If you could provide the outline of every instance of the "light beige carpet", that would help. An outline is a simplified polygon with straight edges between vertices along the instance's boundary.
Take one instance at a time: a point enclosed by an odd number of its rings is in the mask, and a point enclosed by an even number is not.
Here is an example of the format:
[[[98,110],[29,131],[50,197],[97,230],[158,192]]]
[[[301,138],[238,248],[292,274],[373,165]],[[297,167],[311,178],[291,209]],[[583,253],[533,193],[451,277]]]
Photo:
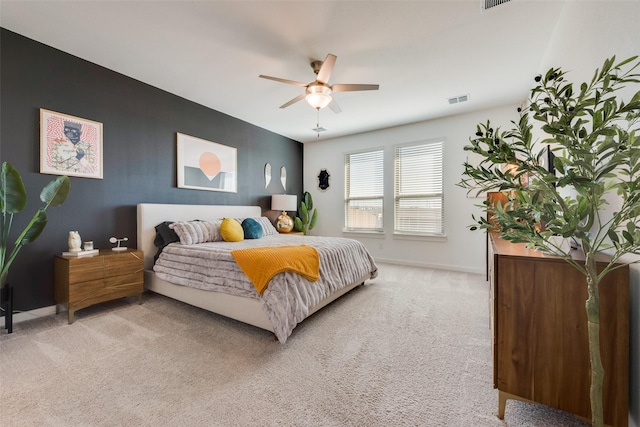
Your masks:
[[[146,295],[141,306],[133,299],[124,299],[77,311],[75,323],[68,326],[66,313],[16,324],[13,334],[0,333],[0,426],[434,426],[585,426],[571,415],[539,405],[508,401],[505,420],[497,420],[497,393],[492,387],[492,376],[487,283],[478,275],[382,264],[378,278],[346,295],[299,325],[284,346],[278,343],[270,333],[154,294]]]

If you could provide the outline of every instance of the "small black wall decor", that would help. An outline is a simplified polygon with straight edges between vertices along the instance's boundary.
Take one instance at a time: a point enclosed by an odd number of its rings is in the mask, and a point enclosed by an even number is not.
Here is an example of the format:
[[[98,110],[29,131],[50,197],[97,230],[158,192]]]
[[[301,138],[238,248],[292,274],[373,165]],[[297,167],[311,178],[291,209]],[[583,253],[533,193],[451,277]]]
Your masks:
[[[17,34],[1,27],[0,32],[0,122],[0,160],[9,162],[20,172],[28,195],[27,207],[38,205],[38,193],[51,177],[40,173],[40,108],[82,118],[87,118],[103,124],[103,179],[89,179],[72,176],[69,196],[65,204],[48,213],[48,225],[38,240],[24,247],[13,264],[8,280],[13,285],[15,310],[30,310],[53,305],[53,257],[68,249],[67,238],[70,230],[77,230],[84,240],[92,240],[96,249],[108,249],[110,236],[129,236],[128,247],[137,247],[136,206],[141,203],[257,205],[268,212],[273,191],[264,187],[264,163],[285,165],[289,176],[289,194],[302,194],[303,144],[172,94]],[[237,192],[230,192],[179,189],[177,185],[176,132],[219,143],[237,150]],[[30,218],[16,217],[12,230],[22,230]]]
[[[320,190],[326,191],[329,187],[330,186],[329,182],[330,176],[329,172],[325,169],[323,169],[319,172],[318,179],[318,186]]]

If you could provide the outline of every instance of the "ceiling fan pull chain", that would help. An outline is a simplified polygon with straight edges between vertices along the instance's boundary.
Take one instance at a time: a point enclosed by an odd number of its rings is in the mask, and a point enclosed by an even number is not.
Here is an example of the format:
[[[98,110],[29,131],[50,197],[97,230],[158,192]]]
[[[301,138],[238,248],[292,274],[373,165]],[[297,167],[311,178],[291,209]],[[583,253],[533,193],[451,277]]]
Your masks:
[[[317,123],[316,128],[313,128],[312,130],[317,133],[317,137],[319,138],[320,137],[320,133],[326,131],[326,129],[320,126],[319,119],[319,117],[320,109],[316,109],[317,113]]]

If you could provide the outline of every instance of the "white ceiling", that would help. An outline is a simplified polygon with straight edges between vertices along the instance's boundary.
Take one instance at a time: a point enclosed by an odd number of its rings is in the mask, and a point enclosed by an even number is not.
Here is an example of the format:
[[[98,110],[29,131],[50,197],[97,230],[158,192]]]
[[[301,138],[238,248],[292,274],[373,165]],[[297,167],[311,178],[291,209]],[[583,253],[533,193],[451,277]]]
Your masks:
[[[536,1],[514,0],[488,10],[482,10],[483,0],[415,1],[21,1],[1,0],[0,5],[0,25],[7,29],[216,110],[301,142],[309,142],[451,115],[494,106],[522,102],[526,97],[545,54],[564,1]],[[343,110],[337,115],[327,107],[320,112],[320,125],[328,130],[318,137],[312,130],[317,124],[316,111],[303,100],[285,109],[277,108],[302,92],[303,88],[258,78],[262,74],[308,83],[316,79],[309,62],[323,59],[329,53],[337,55],[337,61],[329,83],[364,83],[381,85],[378,91],[335,93],[334,98]],[[449,105],[448,98],[469,93],[470,101],[457,105]]]

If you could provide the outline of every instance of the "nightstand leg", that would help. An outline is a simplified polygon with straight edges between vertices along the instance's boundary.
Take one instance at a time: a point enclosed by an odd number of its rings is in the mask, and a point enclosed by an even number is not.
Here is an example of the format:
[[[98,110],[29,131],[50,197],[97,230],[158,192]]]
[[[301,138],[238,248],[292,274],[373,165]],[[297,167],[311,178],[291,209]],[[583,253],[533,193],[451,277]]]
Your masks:
[[[503,391],[498,391],[499,406],[498,411],[498,418],[500,419],[504,419],[505,409],[506,409],[507,393],[501,392]]]
[[[69,308],[68,313],[68,323],[71,324],[73,323],[74,319],[74,313],[75,311]]]
[[[138,304],[141,305],[142,303],[142,294],[143,293],[139,294],[138,300]]]

